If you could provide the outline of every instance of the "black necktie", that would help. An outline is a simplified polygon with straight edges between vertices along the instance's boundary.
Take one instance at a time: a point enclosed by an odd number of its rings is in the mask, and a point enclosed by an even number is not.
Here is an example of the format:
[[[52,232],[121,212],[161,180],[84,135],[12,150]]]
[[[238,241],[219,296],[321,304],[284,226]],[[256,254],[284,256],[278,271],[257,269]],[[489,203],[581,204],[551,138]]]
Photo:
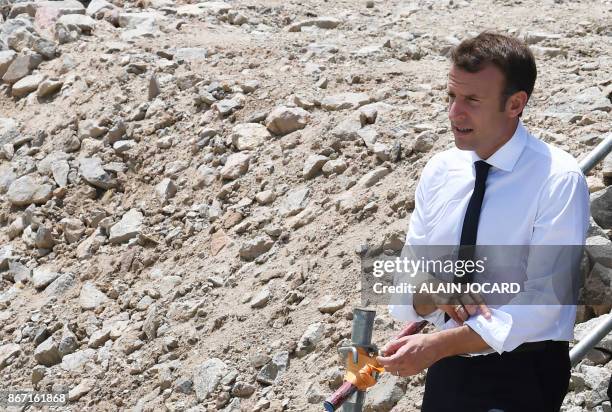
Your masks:
[[[467,207],[462,228],[459,252],[457,261],[466,261],[474,259],[476,240],[480,214],[485,191],[485,185],[489,169],[491,165],[482,160],[474,162],[476,173],[475,186]],[[453,283],[460,283],[464,284],[469,283],[473,280],[473,273],[468,272],[461,277],[454,276]],[[445,321],[449,318],[445,313]]]
[[[489,169],[491,165],[482,160],[474,162],[476,173],[475,186],[468,204],[463,223],[460,242],[460,246],[458,256],[458,260],[473,260],[474,256],[480,214],[486,186],[486,181]],[[454,283],[468,283],[473,280],[472,272],[461,277],[454,276]]]

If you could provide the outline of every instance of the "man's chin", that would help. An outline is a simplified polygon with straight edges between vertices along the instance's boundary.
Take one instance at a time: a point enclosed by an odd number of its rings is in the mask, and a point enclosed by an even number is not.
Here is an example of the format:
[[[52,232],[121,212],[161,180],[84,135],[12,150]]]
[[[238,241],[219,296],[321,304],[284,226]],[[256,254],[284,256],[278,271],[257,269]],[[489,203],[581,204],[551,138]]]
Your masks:
[[[467,150],[471,151],[474,150],[473,145],[472,145],[464,140],[455,136],[454,140],[455,144],[456,147],[461,150]]]

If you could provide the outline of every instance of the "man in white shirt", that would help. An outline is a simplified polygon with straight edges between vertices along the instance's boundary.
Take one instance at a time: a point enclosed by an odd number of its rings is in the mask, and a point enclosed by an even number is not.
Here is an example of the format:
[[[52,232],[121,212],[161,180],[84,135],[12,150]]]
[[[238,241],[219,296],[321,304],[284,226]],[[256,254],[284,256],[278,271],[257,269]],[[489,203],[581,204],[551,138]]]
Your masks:
[[[516,38],[485,31],[474,38],[465,40],[453,50],[448,81],[449,116],[456,147],[433,156],[424,168],[415,195],[415,205],[406,239],[406,246],[453,245],[527,245],[531,248],[543,245],[583,245],[589,223],[589,194],[585,179],[572,156],[539,140],[528,132],[519,119],[534,88],[536,76],[535,60],[529,48]],[[391,316],[404,321],[429,320],[439,329],[433,333],[413,335],[389,342],[378,359],[388,372],[407,377],[428,368],[422,412],[462,411],[558,411],[568,387],[570,372],[568,341],[572,339],[576,312],[574,302],[559,302],[551,285],[558,281],[549,255],[545,258],[534,253],[526,261],[524,289],[508,304],[486,305],[479,299],[462,299],[454,304],[442,304],[428,295],[409,296],[402,303],[389,305]]]

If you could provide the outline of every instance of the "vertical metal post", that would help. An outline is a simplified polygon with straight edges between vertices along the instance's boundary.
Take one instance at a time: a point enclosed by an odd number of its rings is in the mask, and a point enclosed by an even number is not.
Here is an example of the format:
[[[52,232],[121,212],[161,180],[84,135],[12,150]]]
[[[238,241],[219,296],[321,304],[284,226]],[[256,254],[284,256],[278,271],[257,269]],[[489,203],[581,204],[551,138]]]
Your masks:
[[[352,345],[358,347],[362,346],[369,347],[371,344],[372,334],[374,321],[376,314],[375,310],[364,308],[355,308],[353,312],[353,316],[352,333],[351,337]],[[365,401],[365,391],[356,391],[343,405],[343,412],[362,412]]]

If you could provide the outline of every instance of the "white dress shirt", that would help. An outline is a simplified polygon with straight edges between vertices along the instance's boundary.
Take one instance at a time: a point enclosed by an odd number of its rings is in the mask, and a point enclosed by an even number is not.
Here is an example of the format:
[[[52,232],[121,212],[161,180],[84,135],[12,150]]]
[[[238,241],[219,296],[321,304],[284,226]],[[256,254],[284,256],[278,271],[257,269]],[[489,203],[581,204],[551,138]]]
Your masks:
[[[479,221],[477,245],[583,245],[589,224],[589,194],[586,181],[575,159],[564,151],[546,144],[529,133],[520,120],[513,137],[485,161],[491,165],[486,182],[486,188]],[[474,162],[480,159],[475,152],[453,148],[432,157],[424,168],[415,193],[415,208],[411,216],[406,241],[406,245],[459,245],[463,220],[475,181]],[[511,351],[523,343],[547,340],[571,341],[576,314],[576,305],[524,305],[511,303],[499,306],[491,305],[492,318],[489,322],[480,314],[470,317],[465,323],[483,338],[492,350],[472,355]],[[405,294],[400,303],[388,305],[392,317],[405,321],[429,320],[440,330],[458,326],[452,319],[444,323],[444,313],[439,309],[424,317],[419,316],[413,308],[411,294]],[[549,274],[541,272],[542,262],[528,262],[526,287],[523,297],[535,292],[541,299],[537,302],[547,301],[546,288],[538,287],[547,283]]]

